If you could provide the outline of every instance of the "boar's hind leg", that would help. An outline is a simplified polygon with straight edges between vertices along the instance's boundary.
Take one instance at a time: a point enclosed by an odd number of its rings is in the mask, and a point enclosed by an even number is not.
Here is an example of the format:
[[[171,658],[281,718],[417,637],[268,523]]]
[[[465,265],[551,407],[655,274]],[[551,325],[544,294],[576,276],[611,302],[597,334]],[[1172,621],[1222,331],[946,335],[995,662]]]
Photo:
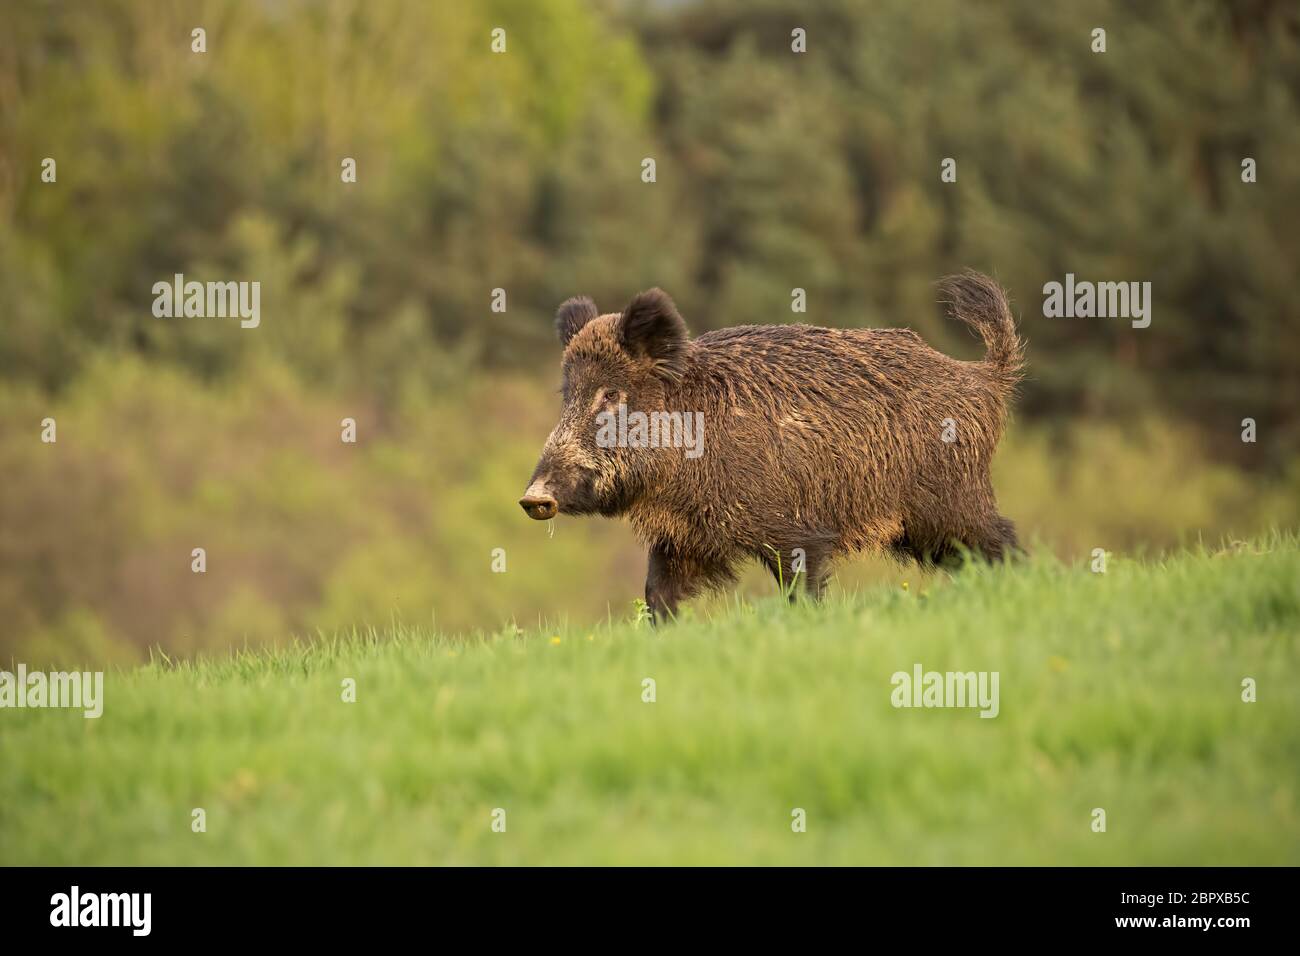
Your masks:
[[[816,601],[820,601],[824,595],[829,575],[824,561],[815,568],[810,565],[805,587],[806,592],[810,598]]]
[[[1025,554],[1019,545],[1014,523],[1001,515],[996,515],[969,543],[970,547],[987,560],[996,562],[1005,559],[1009,559]]]
[[[688,599],[712,580],[725,578],[725,571],[713,571],[668,545],[660,543],[649,550],[647,577],[645,591],[645,600],[656,623],[667,617],[675,617],[680,602]]]
[[[803,584],[805,591],[810,598],[817,600],[823,596],[827,578],[827,548],[819,542],[814,543],[806,542],[799,562],[795,561],[794,549],[782,550],[779,564],[776,556],[768,550],[760,554],[760,559],[780,586],[786,588],[791,604],[796,601],[797,584]]]
[[[955,570],[961,566],[966,552],[990,562],[1013,558],[1024,553],[1019,545],[1014,525],[1009,519],[996,514],[979,527],[952,535],[932,531],[919,535],[915,529],[908,529],[889,546],[899,557],[909,557],[924,565]]]

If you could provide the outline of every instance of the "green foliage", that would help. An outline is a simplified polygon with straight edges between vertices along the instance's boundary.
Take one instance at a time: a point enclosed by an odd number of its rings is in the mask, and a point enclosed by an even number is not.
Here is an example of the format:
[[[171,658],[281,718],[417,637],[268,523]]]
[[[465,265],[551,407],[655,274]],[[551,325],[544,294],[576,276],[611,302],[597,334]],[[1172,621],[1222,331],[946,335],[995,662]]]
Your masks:
[[[1300,329],[1293,290],[1300,194],[1300,69],[1294,13],[1285,4],[1087,2],[1062,9],[1024,0],[989,6],[952,0],[806,3],[724,0],[642,7],[563,0],[494,0],[490,4],[334,2],[75,3],[7,2],[0,39],[0,476],[0,654],[61,661],[140,660],[152,646],[176,655],[394,619],[464,629],[566,614],[592,621],[639,592],[645,557],[622,526],[562,519],[548,529],[524,520],[513,505],[554,417],[554,305],[582,291],[610,311],[650,284],[671,290],[694,330],[754,322],[913,326],[940,349],[973,356],[977,348],[940,316],[932,283],[967,265],[993,272],[1013,291],[1030,348],[1026,390],[996,468],[1002,503],[1030,540],[1071,559],[1098,547],[1124,552],[1241,535],[1300,521]],[[1154,282],[1153,326],[1138,332],[1112,320],[1044,320],[1040,288],[1065,274]],[[261,282],[262,325],[152,317],[153,284],[175,275]],[[841,586],[917,575],[880,560],[843,567]],[[203,546],[212,560],[205,576],[189,571],[190,549]],[[338,421],[357,418],[360,443],[339,443]],[[39,444],[39,421],[57,418],[59,443]],[[1259,183],[1240,183],[1240,158],[1259,160]],[[1241,418],[1258,420],[1258,444],[1238,441]],[[790,52],[792,26],[808,29],[808,54]],[[939,161],[957,158],[958,184],[940,182]],[[1090,30],[1108,28],[1108,52],[1090,53]],[[58,183],[39,181],[44,157],[58,160]],[[807,289],[808,313],[790,313],[793,288]],[[189,51],[194,26],[206,28],[208,53]],[[507,30],[508,53],[490,52],[492,28]],[[358,182],[340,182],[342,158],[357,159]],[[657,159],[657,183],[639,181],[644,157]],[[507,550],[508,573],[489,572],[496,547]],[[489,311],[494,288],[507,290],[507,312]]]
[[[141,2],[59,7],[32,1],[8,10],[0,50],[0,133],[13,148],[0,183],[0,276],[22,281],[0,282],[0,310],[13,318],[0,329],[0,371],[57,386],[72,380],[94,349],[123,347],[172,358],[206,374],[239,371],[235,356],[252,348],[282,356],[313,380],[327,358],[333,376],[380,371],[417,378],[431,345],[458,346],[477,358],[500,357],[499,335],[527,349],[547,331],[546,315],[563,294],[547,268],[556,226],[539,220],[557,192],[576,192],[587,174],[573,150],[592,139],[635,139],[647,106],[651,81],[628,35],[615,35],[578,0],[501,0],[492,4],[288,3],[271,7],[248,0],[199,10]],[[152,283],[178,272],[197,279],[233,275],[260,280],[269,298],[267,332],[248,344],[225,328],[206,334],[157,320],[150,313]],[[509,288],[514,307],[503,317],[488,312],[492,287]],[[425,342],[393,370],[391,340],[410,342],[415,332]],[[198,21],[208,30],[208,53],[191,53],[189,33]],[[490,53],[490,30],[508,28],[508,55]],[[41,160],[58,160],[58,184],[39,182]],[[357,161],[357,183],[339,182],[343,157]],[[376,356],[368,346],[375,339],[391,343]]]
[[[1294,10],[1283,4],[1189,2],[1041,4],[1034,0],[989,4],[944,0],[817,4],[705,0],[686,9],[648,14],[638,25],[661,88],[657,113],[672,159],[660,164],[695,215],[679,224],[700,238],[690,245],[700,283],[677,292],[686,316],[697,325],[790,321],[789,289],[807,288],[810,322],[826,325],[907,325],[947,351],[969,349],[935,306],[934,281],[968,266],[996,275],[1012,292],[1030,348],[1030,373],[1022,409],[1034,417],[1172,415],[1219,435],[1247,415],[1266,422],[1278,443],[1235,451],[1239,460],[1260,456],[1281,467],[1300,437],[1300,320],[1294,288],[1300,241],[1291,225],[1300,211],[1300,35]],[[1153,326],[1138,333],[1119,320],[1044,319],[1042,286],[1068,273],[1153,283]],[[1259,182],[1241,182],[1241,161],[1249,155],[1259,162]],[[809,53],[791,54],[790,30],[806,28]],[[1108,30],[1107,52],[1091,53],[1091,30]],[[957,183],[940,182],[940,162],[956,159]]]
[[[1234,453],[1244,463],[1282,468],[1300,436],[1300,331],[1293,291],[1300,195],[1300,31],[1287,4],[1095,0],[1061,9],[1026,0],[987,6],[955,1],[803,4],[780,0],[714,0],[640,10],[562,0],[497,0],[491,4],[238,2],[204,8],[139,2],[63,6],[27,0],[10,5],[0,46],[0,132],[9,147],[0,192],[0,374],[64,386],[98,348],[126,348],[178,361],[206,375],[235,372],[249,348],[274,352],[312,379],[421,380],[431,351],[452,350],[452,368],[529,364],[553,353],[548,314],[563,297],[585,291],[610,310],[650,283],[672,290],[695,328],[790,320],[790,289],[808,290],[808,321],[831,325],[911,325],[943,347],[967,347],[935,307],[934,280],[964,266],[994,272],[1014,293],[1032,346],[1025,409],[1031,416],[1164,414],[1213,433],[1249,414],[1271,440]],[[259,276],[267,287],[269,322],[254,346],[225,329],[205,333],[149,315],[151,283],[174,273]],[[1153,282],[1153,328],[1139,334],[1117,321],[1043,319],[1041,287],[1065,275]],[[189,32],[201,20],[208,30],[208,53],[190,53]],[[59,159],[58,186],[38,182],[42,157]],[[358,160],[358,183],[339,183],[342,156]],[[639,182],[643,157],[657,158],[658,183]],[[809,52],[791,53],[790,29],[807,29]],[[939,162],[957,159],[958,184],[940,182]],[[508,312],[489,312],[491,289],[508,290]],[[1259,182],[1240,182],[1244,156],[1259,162]],[[492,28],[507,29],[508,53],[490,52]],[[1107,28],[1107,52],[1091,52],[1091,29]]]
[[[934,590],[876,588],[813,607],[769,599],[655,631],[627,622],[593,628],[556,625],[457,638],[406,626],[191,663],[167,663],[106,674],[104,716],[94,721],[62,709],[6,713],[0,757],[0,856],[13,864],[728,864],[1295,865],[1300,859],[1294,731],[1300,718],[1300,540],[1277,534],[1225,552],[1198,549],[1155,564],[1116,560],[1103,576],[1047,558],[1000,570],[973,568]],[[999,716],[983,720],[971,709],[894,709],[890,677],[919,663],[927,670],[998,671]],[[191,832],[191,810],[206,810],[207,833]],[[793,808],[807,811],[807,833],[791,832]],[[1257,681],[1257,703],[1241,701],[1244,677]],[[491,832],[493,809],[506,810],[506,833]],[[1090,829],[1096,806],[1107,811],[1106,833]],[[656,680],[655,703],[641,701],[644,679]],[[346,678],[355,679],[356,703],[341,700]]]
[[[559,617],[591,622],[642,592],[644,552],[623,523],[563,516],[545,525],[527,520],[515,504],[556,411],[553,390],[526,379],[495,377],[433,395],[421,390],[402,395],[399,407],[384,412],[362,388],[352,393],[306,387],[290,367],[252,354],[238,382],[201,385],[184,372],[127,355],[93,360],[71,388],[54,401],[30,385],[0,386],[0,405],[13,411],[0,422],[0,472],[6,475],[0,523],[0,659],[66,663],[141,659],[156,645],[172,656],[396,621],[458,630]],[[1188,430],[1154,423],[1128,431],[1104,426],[1076,427],[1063,434],[1015,426],[996,460],[995,485],[1007,511],[1035,547],[1077,559],[1100,547],[1112,552],[1157,551],[1201,537],[1211,543],[1300,522],[1300,466],[1287,481],[1266,482],[1218,464]],[[867,557],[839,568],[840,588],[923,576],[887,559]],[[742,588],[752,594],[772,593],[771,580],[755,566]],[[39,442],[40,421],[49,415],[59,423],[57,444]],[[208,553],[206,573],[191,571],[191,551],[200,546]],[[341,421],[357,420],[357,444],[341,442]],[[506,572],[491,570],[495,548],[505,551]]]
[[[553,409],[526,383],[487,383],[446,397],[418,396],[383,418],[365,398],[331,397],[305,388],[286,367],[263,360],[249,366],[238,385],[200,388],[188,376],[125,357],[93,363],[60,402],[49,403],[33,389],[0,388],[0,402],[16,412],[0,423],[0,465],[10,478],[0,502],[0,615],[9,623],[0,637],[0,658],[63,661],[140,657],[154,644],[174,654],[394,619],[464,628],[563,607],[589,619],[606,611],[606,598],[631,586],[640,570],[627,530],[609,523],[580,524],[565,518],[549,530],[526,520],[514,503],[536,455],[532,434],[545,435]],[[47,414],[59,423],[56,444],[34,441]],[[340,423],[347,416],[358,421],[358,443],[342,443]],[[191,571],[191,550],[207,550],[207,572]],[[492,551],[506,551],[506,573],[492,573]],[[557,588],[558,568],[575,572]]]

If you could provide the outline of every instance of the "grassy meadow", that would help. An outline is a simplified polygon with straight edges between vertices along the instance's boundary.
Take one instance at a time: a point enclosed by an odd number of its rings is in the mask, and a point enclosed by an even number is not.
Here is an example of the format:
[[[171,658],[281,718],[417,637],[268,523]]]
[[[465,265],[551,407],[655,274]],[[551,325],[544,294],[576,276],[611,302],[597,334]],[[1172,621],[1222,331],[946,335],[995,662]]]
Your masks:
[[[1300,17],[1295,4],[1208,0],[799,3],[788,0],[384,2],[369,0],[5,0],[0,31],[0,669],[107,671],[103,717],[58,710],[0,710],[0,864],[847,863],[1300,864],[1300,538],[1300,162]],[[671,293],[693,335],[746,324],[910,329],[943,354],[976,360],[984,349],[937,301],[936,280],[970,267],[1006,286],[1027,351],[1026,374],[991,469],[996,496],[1034,556],[1017,566],[935,575],[867,555],[840,566],[823,606],[788,605],[758,569],[657,632],[638,615],[647,557],[626,524],[596,518],[532,522],[516,505],[560,410],[556,306],[583,293],[611,313],[655,285]],[[891,707],[891,675],[915,667],[1000,674],[999,714]],[[1145,319],[1052,314],[1045,290],[1071,276],[1145,293]],[[159,310],[155,290],[179,279],[258,291],[256,324],[216,309]]]
[[[955,576],[837,591],[823,606],[734,597],[690,611],[675,625],[655,630],[630,611],[593,627],[561,624],[458,636],[407,626],[194,660],[166,659],[107,673],[103,717],[58,710],[11,710],[0,741],[0,861],[11,864],[1300,864],[1300,538],[1276,534],[1218,549],[1196,548],[1152,562],[1111,555],[1104,574],[1045,555],[1012,567],[968,567]],[[999,672],[1000,713],[984,720],[973,709],[904,709],[891,706],[891,675],[920,663],[926,670]],[[1258,701],[1242,702],[1242,681],[1256,681]],[[806,832],[792,832],[793,809],[806,812]],[[206,813],[206,832],[191,831],[193,809]],[[1106,810],[1106,832],[1092,830],[1094,808]],[[491,828],[496,809],[505,810],[505,832]],[[348,678],[355,680],[355,703],[342,700]],[[654,702],[643,701],[646,678],[654,681]]]

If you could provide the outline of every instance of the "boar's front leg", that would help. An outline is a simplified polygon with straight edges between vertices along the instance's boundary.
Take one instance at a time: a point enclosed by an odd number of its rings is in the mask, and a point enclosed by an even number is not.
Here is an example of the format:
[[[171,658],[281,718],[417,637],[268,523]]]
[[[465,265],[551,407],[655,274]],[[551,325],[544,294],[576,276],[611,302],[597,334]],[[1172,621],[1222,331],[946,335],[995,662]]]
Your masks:
[[[668,617],[675,617],[679,603],[695,594],[703,584],[701,570],[696,562],[691,560],[667,544],[660,543],[650,549],[648,557],[648,568],[645,592],[645,601],[651,612],[653,620],[658,623]]]

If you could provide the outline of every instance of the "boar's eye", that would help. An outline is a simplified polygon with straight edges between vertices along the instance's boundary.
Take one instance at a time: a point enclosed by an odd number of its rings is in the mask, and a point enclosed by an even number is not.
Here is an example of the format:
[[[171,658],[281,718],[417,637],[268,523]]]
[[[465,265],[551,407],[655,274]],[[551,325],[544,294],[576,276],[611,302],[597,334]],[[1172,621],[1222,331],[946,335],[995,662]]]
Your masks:
[[[599,400],[602,405],[616,405],[620,402],[622,395],[618,389],[606,388],[600,394]]]

